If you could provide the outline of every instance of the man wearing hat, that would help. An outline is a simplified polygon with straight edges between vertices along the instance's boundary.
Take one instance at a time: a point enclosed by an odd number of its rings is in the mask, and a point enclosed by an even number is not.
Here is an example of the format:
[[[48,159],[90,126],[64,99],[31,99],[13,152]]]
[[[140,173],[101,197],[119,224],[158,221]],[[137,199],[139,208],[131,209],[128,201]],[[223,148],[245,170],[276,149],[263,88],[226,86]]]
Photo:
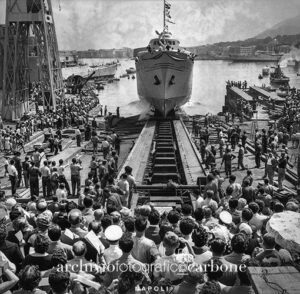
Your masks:
[[[107,264],[109,264],[115,260],[121,257],[123,253],[118,244],[123,234],[121,227],[117,225],[110,225],[105,231],[105,236],[109,243],[110,244],[108,248],[104,250],[103,256]]]

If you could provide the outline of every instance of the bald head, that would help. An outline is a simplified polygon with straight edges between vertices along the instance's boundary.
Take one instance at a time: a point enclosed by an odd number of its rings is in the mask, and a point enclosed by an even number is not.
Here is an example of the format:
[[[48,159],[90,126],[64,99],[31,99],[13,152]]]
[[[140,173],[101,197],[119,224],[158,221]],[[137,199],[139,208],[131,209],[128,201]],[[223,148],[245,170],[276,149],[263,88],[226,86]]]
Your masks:
[[[72,248],[75,256],[80,257],[85,255],[86,251],[86,244],[82,241],[76,241],[78,242],[74,243]]]
[[[94,216],[96,221],[101,221],[103,217],[104,213],[102,209],[96,209],[94,212]]]
[[[77,210],[79,209],[74,209],[69,212],[69,216],[68,218],[71,225],[76,225],[80,224],[82,219],[82,215],[81,211]]]

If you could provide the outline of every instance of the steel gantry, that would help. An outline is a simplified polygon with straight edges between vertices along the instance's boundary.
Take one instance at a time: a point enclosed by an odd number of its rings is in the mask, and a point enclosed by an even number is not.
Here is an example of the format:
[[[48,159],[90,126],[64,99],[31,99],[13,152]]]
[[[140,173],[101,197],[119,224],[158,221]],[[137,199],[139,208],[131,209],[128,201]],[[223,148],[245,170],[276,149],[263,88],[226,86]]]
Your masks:
[[[51,0],[6,0],[6,21],[4,51],[3,97],[2,106],[2,114],[5,119],[13,120],[20,118],[23,114],[29,110],[30,97],[29,92],[29,87],[32,82],[39,85],[42,93],[42,103],[45,110],[56,110],[57,100],[63,99],[64,93],[63,86],[63,82],[59,57]],[[30,64],[29,59],[35,56],[37,58],[38,76],[37,80],[30,80],[30,71],[35,70]],[[30,40],[34,39],[33,46]]]

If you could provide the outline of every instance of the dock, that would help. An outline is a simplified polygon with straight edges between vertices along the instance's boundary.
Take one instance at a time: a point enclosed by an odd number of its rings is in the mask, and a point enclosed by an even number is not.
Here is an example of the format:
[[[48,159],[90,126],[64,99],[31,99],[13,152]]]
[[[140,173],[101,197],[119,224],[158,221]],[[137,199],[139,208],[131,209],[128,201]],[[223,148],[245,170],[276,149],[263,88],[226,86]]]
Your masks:
[[[276,103],[281,103],[285,102],[285,98],[279,97],[276,93],[267,91],[264,89],[260,87],[254,86],[250,86],[249,90],[249,94],[250,93],[257,98],[260,97],[264,98],[265,99],[273,101]]]
[[[227,90],[225,98],[225,106],[223,112],[227,112],[230,108],[230,112],[240,113],[243,109],[243,105],[248,103],[252,106],[255,101],[254,101],[252,96],[251,96],[246,92],[239,88],[235,86],[231,87],[227,85],[226,90]]]

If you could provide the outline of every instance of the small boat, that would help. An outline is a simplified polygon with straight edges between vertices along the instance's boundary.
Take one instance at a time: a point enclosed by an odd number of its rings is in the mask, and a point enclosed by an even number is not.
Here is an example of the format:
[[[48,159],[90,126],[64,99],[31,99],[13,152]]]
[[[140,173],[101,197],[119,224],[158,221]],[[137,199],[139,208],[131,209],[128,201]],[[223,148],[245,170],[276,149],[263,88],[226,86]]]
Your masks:
[[[260,74],[259,73],[258,79],[263,79],[263,76]]]
[[[132,75],[132,79],[135,79],[135,77],[136,76]]]
[[[120,78],[114,78],[113,81],[120,81]]]
[[[265,76],[269,75],[270,69],[268,66],[266,66],[262,68],[262,75]]]
[[[130,69],[126,69],[127,74],[132,74],[136,73],[136,69],[132,67],[128,68]]]

